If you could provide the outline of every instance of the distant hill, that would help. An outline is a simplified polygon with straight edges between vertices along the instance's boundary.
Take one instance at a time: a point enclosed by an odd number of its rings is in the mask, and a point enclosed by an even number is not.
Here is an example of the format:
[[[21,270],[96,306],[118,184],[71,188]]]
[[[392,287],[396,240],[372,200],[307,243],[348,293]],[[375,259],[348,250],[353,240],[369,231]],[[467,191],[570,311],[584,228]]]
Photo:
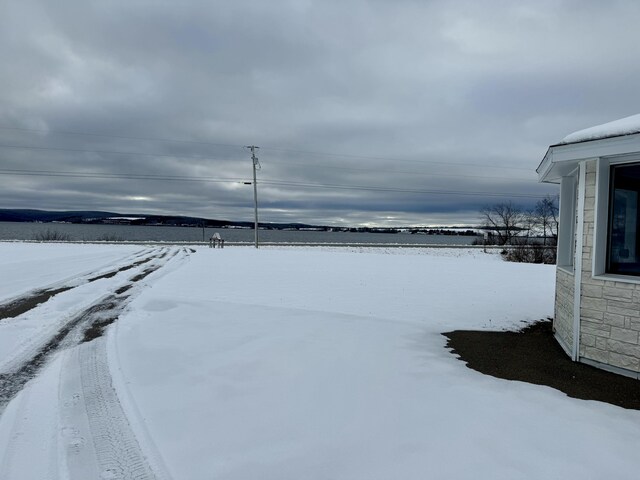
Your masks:
[[[101,211],[50,211],[30,209],[0,209],[0,222],[39,222],[43,223],[60,222],[78,224],[106,224],[129,225],[172,226],[223,228],[253,228],[255,223],[182,216],[136,214],[125,214]],[[439,235],[477,235],[476,227],[404,227],[400,228],[370,227],[340,227],[322,226],[299,223],[263,223],[259,224],[261,229],[333,231],[352,232],[395,233],[402,232],[416,234]]]
[[[225,220],[207,219],[196,217],[161,215],[133,214],[124,214],[112,212],[98,211],[50,211],[30,209],[0,209],[0,222],[40,222],[44,223],[55,222],[61,222],[79,224],[112,224],[145,225],[187,226],[200,227],[204,226],[215,228],[227,227],[246,228],[253,228],[253,222],[238,222]],[[275,224],[259,224],[264,228],[314,228],[313,226],[299,223]]]
[[[93,211],[70,211],[58,212],[29,209],[0,209],[0,221],[9,222],[60,222],[81,223],[83,218],[106,218],[112,216],[119,216],[119,214],[109,212]]]

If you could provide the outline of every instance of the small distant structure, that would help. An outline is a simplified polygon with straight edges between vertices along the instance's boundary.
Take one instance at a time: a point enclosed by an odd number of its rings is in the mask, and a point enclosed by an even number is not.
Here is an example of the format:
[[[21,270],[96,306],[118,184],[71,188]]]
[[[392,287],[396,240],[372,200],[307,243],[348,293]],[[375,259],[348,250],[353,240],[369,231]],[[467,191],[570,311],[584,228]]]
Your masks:
[[[216,232],[210,237],[209,242],[209,247],[212,248],[216,248],[217,245],[220,248],[224,248],[224,239],[221,238],[220,234]]]
[[[541,182],[560,184],[560,208],[556,278],[555,311],[553,325],[556,339],[573,360],[640,379],[640,114],[573,133],[549,148],[537,171]]]

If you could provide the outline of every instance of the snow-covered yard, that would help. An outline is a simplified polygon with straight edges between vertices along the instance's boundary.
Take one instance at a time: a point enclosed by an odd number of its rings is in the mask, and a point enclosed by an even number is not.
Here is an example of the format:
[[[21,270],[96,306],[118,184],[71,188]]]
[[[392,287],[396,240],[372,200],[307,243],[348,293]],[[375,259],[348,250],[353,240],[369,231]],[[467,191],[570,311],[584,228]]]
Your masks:
[[[472,371],[447,350],[442,332],[454,329],[510,329],[553,314],[554,267],[507,263],[498,256],[469,250],[271,248],[198,249],[195,253],[176,248],[149,259],[160,267],[132,287],[125,313],[97,340],[60,350],[5,408],[0,423],[0,479],[128,478],[137,467],[138,478],[208,479],[398,479],[637,478],[640,465],[636,450],[640,440],[640,413],[597,402],[572,399],[550,388],[496,379]],[[0,300],[104,267],[104,263],[123,264],[142,248],[0,244],[0,270],[10,265],[19,280],[15,289],[3,278],[0,284]],[[37,321],[49,322],[68,305],[110,293],[144,268],[143,264],[109,278],[83,283],[42,305],[20,317],[0,321],[0,334],[18,335],[22,322],[35,332],[48,330]],[[102,431],[107,431],[115,457],[135,450],[134,460],[104,458]],[[89,258],[96,257],[82,268],[69,269],[67,259]],[[5,343],[0,355],[18,357],[28,353],[16,353]],[[43,274],[34,258],[47,258],[47,275]],[[94,389],[99,389],[103,407],[95,408]]]

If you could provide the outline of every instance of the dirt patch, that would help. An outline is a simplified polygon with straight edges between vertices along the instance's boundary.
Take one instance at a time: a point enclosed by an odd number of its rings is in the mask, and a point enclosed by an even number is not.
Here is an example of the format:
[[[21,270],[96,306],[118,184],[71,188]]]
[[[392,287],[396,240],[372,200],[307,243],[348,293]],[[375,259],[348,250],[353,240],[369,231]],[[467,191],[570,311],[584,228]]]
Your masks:
[[[482,373],[503,379],[514,380],[553,387],[574,398],[602,401],[625,408],[640,410],[640,381],[571,361],[553,337],[551,320],[544,320],[536,323],[518,332],[455,331],[442,334],[448,338],[447,346],[473,369]]]
[[[116,270],[94,277],[88,279],[89,284],[90,283],[101,279],[106,279],[114,277],[121,270]]]
[[[74,287],[63,287],[59,288],[37,291],[31,295],[17,300],[11,303],[4,305],[0,305],[0,320],[10,318],[16,317],[34,308],[39,305],[48,301],[52,297],[58,294],[72,289]]]
[[[88,279],[88,282],[93,282],[102,279],[111,278],[118,274],[118,273],[126,271],[149,262],[155,258],[157,258],[153,256],[135,262],[131,264],[121,267],[119,269],[94,277]]]
[[[117,315],[113,315],[107,317],[100,320],[95,321],[92,325],[83,332],[83,338],[80,343],[88,342],[103,335],[106,327],[113,323],[118,317]]]
[[[4,305],[0,305],[0,320],[16,317],[32,309],[41,304],[46,302],[55,295],[71,290],[75,286],[65,286],[63,287],[35,291],[31,295],[16,300],[10,303]],[[162,257],[152,256],[143,259],[109,272],[93,277],[86,279],[90,283],[102,279],[112,278],[117,274],[147,263],[156,258]],[[151,272],[148,268],[143,274],[134,277],[134,281],[142,279]],[[115,293],[121,293],[127,290],[128,288],[124,290]],[[154,267],[153,271],[160,267]]]
[[[24,386],[30,379],[34,377],[47,362],[51,356],[62,348],[66,348],[84,342],[89,342],[103,335],[107,327],[118,319],[129,297],[123,294],[132,288],[133,284],[159,269],[161,264],[146,268],[142,273],[137,275],[126,284],[118,288],[114,294],[87,309],[67,322],[53,337],[49,338],[35,354],[11,371],[0,373],[0,413],[8,403]],[[63,288],[37,291],[30,296],[6,305],[0,305],[0,319],[13,317],[25,312],[55,295],[74,287],[61,287]],[[111,272],[88,279],[89,282],[104,278],[108,278],[118,273],[146,263],[157,257],[149,257]]]
[[[138,282],[157,270],[159,269],[159,266],[154,266],[156,267],[151,267],[144,270],[144,271],[130,279],[131,282],[134,283]]]
[[[126,292],[132,288],[134,286],[131,284],[127,284],[129,285],[125,285],[115,290],[115,294],[118,295],[120,295]]]
[[[104,302],[89,308],[63,326],[55,335],[47,341],[33,357],[23,364],[15,371],[0,374],[0,409],[5,406],[46,363],[52,354],[59,350],[59,348],[65,338],[75,327],[84,322],[91,320],[96,314],[114,309],[118,306],[111,298]]]

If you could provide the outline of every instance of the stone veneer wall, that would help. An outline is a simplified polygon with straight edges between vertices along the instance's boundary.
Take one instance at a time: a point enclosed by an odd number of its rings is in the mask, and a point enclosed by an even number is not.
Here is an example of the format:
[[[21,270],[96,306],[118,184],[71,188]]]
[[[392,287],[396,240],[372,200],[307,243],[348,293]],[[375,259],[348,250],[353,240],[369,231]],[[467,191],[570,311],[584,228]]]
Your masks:
[[[557,340],[570,356],[573,342],[573,322],[575,281],[573,274],[558,268],[556,271],[556,283],[555,308],[553,326]]]
[[[581,315],[580,357],[632,371],[636,373],[640,372],[640,284],[597,279],[592,278],[592,263],[594,227],[596,170],[596,160],[587,162],[584,226],[580,317]],[[556,316],[560,310],[561,317],[565,315],[564,308],[556,307]],[[559,274],[559,290],[566,289],[562,285],[564,281]],[[566,301],[563,293],[562,302]],[[556,327],[560,336],[560,329]]]

